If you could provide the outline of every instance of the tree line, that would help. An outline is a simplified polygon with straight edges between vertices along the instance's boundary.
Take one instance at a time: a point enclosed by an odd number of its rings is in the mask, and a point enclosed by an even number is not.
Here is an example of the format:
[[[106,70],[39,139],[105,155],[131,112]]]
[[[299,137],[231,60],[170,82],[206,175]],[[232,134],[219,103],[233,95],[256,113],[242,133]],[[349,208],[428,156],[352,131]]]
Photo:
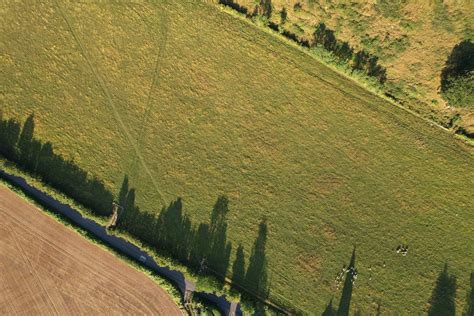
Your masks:
[[[454,46],[451,53],[446,62],[441,74],[441,81],[440,92],[444,99],[452,106],[459,107],[474,108],[474,43],[468,40],[463,40],[463,41]]]
[[[313,35],[313,45],[323,47],[334,54],[340,61],[347,62],[354,71],[359,71],[363,72],[369,76],[374,77],[378,80],[379,83],[384,84],[386,80],[386,69],[379,64],[378,63],[378,57],[369,53],[364,50],[362,50],[355,52],[353,48],[347,42],[338,40],[335,35],[334,31],[330,29],[323,23],[319,23]]]
[[[271,0],[260,0],[256,1],[252,12],[249,12],[247,8],[238,4],[233,0],[219,0],[219,4],[227,6],[245,15],[250,18],[259,18],[271,28],[291,40],[305,47],[321,47],[330,52],[341,62],[349,65],[353,71],[358,71],[364,73],[368,76],[373,77],[381,84],[384,84],[387,78],[386,72],[386,68],[379,64],[378,57],[364,50],[357,51],[350,46],[348,42],[339,40],[335,37],[335,32],[327,27],[323,22],[319,23],[315,28],[313,35],[312,42],[302,38],[288,30],[285,29],[281,26],[286,23],[287,17],[287,12],[284,7],[280,13],[280,24],[270,20],[272,15],[273,9]]]
[[[246,265],[244,247],[238,244],[234,261],[230,267],[230,257],[232,250],[232,244],[227,237],[227,216],[229,212],[229,199],[225,196],[218,197],[211,212],[209,222],[195,225],[183,210],[183,200],[178,198],[162,209],[159,214],[142,211],[135,203],[136,190],[129,187],[129,177],[125,176],[117,198],[122,208],[118,223],[119,227],[144,243],[156,249],[160,252],[165,252],[189,266],[197,272],[215,275],[223,288],[227,274],[231,278],[234,288],[241,291],[244,302],[251,303],[259,315],[264,313],[263,304],[256,301],[255,297],[264,300],[268,298],[270,291],[267,269],[266,246],[268,235],[268,228],[266,220],[260,221],[256,239],[251,250],[248,265]],[[29,115],[23,125],[13,119],[4,119],[0,110],[0,154],[33,175],[38,176],[48,184],[74,199],[99,215],[110,215],[114,196],[97,178],[89,176],[86,171],[77,166],[73,161],[65,159],[55,152],[50,142],[42,142],[34,137],[35,122],[34,115]],[[428,315],[455,315],[456,277],[448,273],[447,263],[439,275],[429,303]],[[348,315],[352,292],[352,275],[348,275],[345,280],[338,309],[334,308],[331,300],[322,315]],[[469,316],[474,315],[474,273],[470,273],[470,290],[466,296],[467,302],[463,315]],[[348,266],[355,267],[355,248]]]

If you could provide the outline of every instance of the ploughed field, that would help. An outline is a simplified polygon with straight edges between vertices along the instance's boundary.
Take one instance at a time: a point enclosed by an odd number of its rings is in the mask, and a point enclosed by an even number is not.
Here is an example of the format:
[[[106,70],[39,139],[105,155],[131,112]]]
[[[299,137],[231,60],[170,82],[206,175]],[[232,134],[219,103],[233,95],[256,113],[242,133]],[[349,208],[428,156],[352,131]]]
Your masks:
[[[1,59],[0,102],[4,117],[23,121],[34,112],[36,138],[52,142],[55,150],[103,182],[117,195],[126,174],[135,190],[135,201],[142,211],[158,214],[163,206],[181,196],[184,210],[194,224],[207,221],[218,196],[226,195],[230,201],[226,237],[232,244],[228,274],[232,277],[232,267],[239,243],[243,248],[244,261],[238,260],[247,268],[261,219],[265,219],[268,230],[260,251],[265,253],[264,263],[270,300],[296,307],[309,314],[321,313],[333,296],[336,306],[341,293],[334,278],[349,261],[353,247],[357,246],[356,263],[358,278],[352,291],[351,307],[372,314],[379,308],[386,313],[418,314],[426,310],[438,275],[447,261],[450,272],[457,276],[457,307],[462,309],[474,261],[473,207],[474,195],[474,159],[468,150],[456,143],[450,135],[373,95],[351,81],[337,74],[291,45],[208,4],[197,1],[160,1],[154,4],[57,1],[29,4],[7,1],[1,3],[0,44]],[[394,251],[399,244],[409,244],[406,257]]]
[[[0,252],[0,314],[28,314],[32,315],[49,314],[135,314],[182,315],[181,311],[168,294],[144,274],[128,266],[109,253],[88,241],[77,233],[44,214],[36,207],[27,202],[4,186],[0,185]]]

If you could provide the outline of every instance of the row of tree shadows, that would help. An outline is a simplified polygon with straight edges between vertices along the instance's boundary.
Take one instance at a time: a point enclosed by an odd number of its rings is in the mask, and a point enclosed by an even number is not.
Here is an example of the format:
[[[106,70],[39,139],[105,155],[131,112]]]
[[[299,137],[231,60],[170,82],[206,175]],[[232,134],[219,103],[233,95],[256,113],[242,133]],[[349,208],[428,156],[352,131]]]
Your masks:
[[[99,215],[105,216],[111,214],[111,207],[113,199],[113,194],[107,190],[103,183],[99,179],[89,176],[87,172],[76,165],[73,161],[65,159],[54,152],[51,142],[43,142],[34,138],[35,123],[33,114],[28,117],[21,128],[21,123],[13,119],[4,119],[3,114],[0,109],[0,154],[9,160],[15,162],[24,169],[34,175],[41,177],[43,181],[76,200]]]
[[[235,259],[230,268],[230,258],[233,244],[227,238],[229,203],[227,196],[219,196],[215,203],[208,223],[193,224],[190,218],[183,210],[183,200],[178,198],[162,209],[158,215],[140,210],[135,203],[136,190],[129,187],[129,179],[125,175],[118,197],[118,202],[123,208],[119,217],[118,227],[126,231],[146,244],[170,255],[187,265],[199,273],[211,274],[216,277],[216,287],[224,287],[229,270],[231,271],[232,288],[241,292],[243,301],[251,304],[258,314],[265,314],[263,302],[268,298],[270,291],[267,270],[266,246],[268,235],[268,226],[266,220],[260,220],[257,237],[253,244],[247,267],[244,248],[240,243],[237,247]],[[54,152],[52,144],[48,142],[42,142],[34,138],[34,116],[30,115],[22,126],[17,120],[5,119],[0,111],[0,154],[17,164],[56,189],[63,192],[99,215],[111,215],[114,196],[99,179],[90,176],[72,161],[63,158]],[[448,272],[448,266],[446,263],[437,280],[431,296],[428,315],[455,315],[456,277]],[[349,315],[353,286],[353,275],[347,272],[338,306],[334,307],[331,300],[321,315]],[[474,316],[474,272],[470,280],[471,289],[467,297],[467,303],[463,315]],[[354,247],[348,266],[355,268],[356,252]],[[381,309],[380,305],[376,314],[380,314]]]
[[[135,203],[136,190],[129,187],[129,179],[125,175],[118,197],[118,203],[123,207],[118,222],[118,227],[146,244],[163,252],[188,265],[196,272],[213,275],[216,279],[214,286],[223,287],[228,275],[232,245],[227,239],[227,216],[229,212],[229,199],[225,196],[219,196],[212,210],[209,223],[193,224],[189,216],[184,213],[182,199],[178,198],[160,211],[158,215],[140,210]],[[114,194],[108,190],[102,182],[79,167],[73,161],[65,159],[55,152],[50,142],[42,142],[34,137],[35,124],[34,115],[29,115],[23,125],[13,119],[5,119],[0,111],[0,154],[31,174],[39,177],[47,184],[69,196],[100,216],[112,215],[112,204],[114,200]],[[263,305],[255,302],[267,300],[269,293],[267,274],[266,247],[268,228],[266,220],[262,220],[259,224],[258,234],[251,251],[247,268],[245,263],[245,253],[243,245],[238,245],[235,260],[232,265],[232,279],[233,289],[245,293],[241,296],[250,303],[255,304],[254,308],[263,310]]]
[[[125,175],[118,199],[123,208],[119,217],[118,226],[144,242],[170,254],[175,258],[191,267],[196,271],[202,273],[210,273],[217,277],[217,286],[224,287],[230,264],[230,256],[232,252],[232,244],[227,237],[227,216],[229,212],[229,199],[225,196],[219,196],[215,203],[208,223],[193,224],[190,218],[183,210],[183,200],[178,198],[167,206],[162,208],[158,215],[142,211],[135,204],[135,189],[129,187],[129,180]],[[269,293],[269,288],[267,278],[267,270],[266,247],[268,228],[266,220],[261,220],[259,224],[258,235],[253,245],[247,269],[245,269],[245,256],[244,247],[239,244],[236,251],[236,257],[231,267],[232,273],[231,277],[232,283],[236,290],[241,290],[262,300],[267,300]],[[258,309],[264,306],[253,306]]]

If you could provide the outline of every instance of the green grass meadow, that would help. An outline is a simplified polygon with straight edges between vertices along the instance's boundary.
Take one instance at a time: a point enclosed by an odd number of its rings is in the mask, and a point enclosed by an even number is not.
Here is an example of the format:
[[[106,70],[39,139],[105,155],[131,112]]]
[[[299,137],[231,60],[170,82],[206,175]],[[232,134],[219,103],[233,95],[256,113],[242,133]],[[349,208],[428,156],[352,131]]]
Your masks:
[[[4,117],[24,120],[33,112],[36,121],[35,136],[52,143],[57,151],[106,183],[107,187],[118,193],[125,174],[136,189],[136,203],[142,209],[154,213],[178,197],[183,197],[185,212],[196,222],[207,221],[218,195],[228,195],[230,202],[227,235],[232,244],[231,264],[239,243],[244,246],[247,264],[260,220],[266,218],[268,225],[267,258],[271,300],[294,306],[311,315],[320,314],[333,296],[336,304],[342,291],[336,288],[334,278],[344,264],[349,262],[353,246],[357,247],[356,265],[360,273],[352,293],[352,308],[373,315],[379,303],[382,313],[415,315],[425,312],[437,277],[446,261],[450,272],[457,276],[457,310],[463,310],[471,273],[474,269],[474,161],[471,149],[455,141],[453,136],[374,95],[281,39],[210,4],[198,1],[112,2],[60,0],[32,2],[3,1],[0,5],[0,106]],[[396,254],[394,249],[403,242],[410,246],[407,257]]]

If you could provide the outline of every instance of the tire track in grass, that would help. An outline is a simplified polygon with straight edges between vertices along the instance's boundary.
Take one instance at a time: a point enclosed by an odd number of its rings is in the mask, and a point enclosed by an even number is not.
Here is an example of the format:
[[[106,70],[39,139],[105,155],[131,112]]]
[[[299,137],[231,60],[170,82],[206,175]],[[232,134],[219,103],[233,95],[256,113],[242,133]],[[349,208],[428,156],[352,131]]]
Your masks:
[[[141,128],[136,141],[139,150],[142,150],[146,137],[146,131],[150,114],[154,108],[152,94],[155,89],[159,89],[160,83],[160,74],[164,58],[166,53],[166,46],[168,41],[169,25],[169,18],[165,8],[161,12],[159,24],[160,36],[157,50],[152,79],[147,96],[145,109],[140,126]],[[138,176],[139,170],[137,171],[138,157],[135,155],[132,161],[131,171],[135,172],[135,176]],[[152,28],[138,11],[133,6],[131,8],[143,22],[147,26],[147,30]],[[153,37],[153,33],[149,35]]]
[[[165,205],[162,192],[160,191],[158,186],[139,149],[135,141],[126,127],[114,102],[111,94],[99,72],[93,64],[84,46],[74,31],[68,17],[60,4],[58,0],[53,0],[59,13],[65,22],[71,34],[79,48],[90,69],[104,94],[105,94],[108,104],[113,114],[115,119],[119,124],[128,141],[132,147],[138,160],[150,178],[153,185],[163,206]]]

